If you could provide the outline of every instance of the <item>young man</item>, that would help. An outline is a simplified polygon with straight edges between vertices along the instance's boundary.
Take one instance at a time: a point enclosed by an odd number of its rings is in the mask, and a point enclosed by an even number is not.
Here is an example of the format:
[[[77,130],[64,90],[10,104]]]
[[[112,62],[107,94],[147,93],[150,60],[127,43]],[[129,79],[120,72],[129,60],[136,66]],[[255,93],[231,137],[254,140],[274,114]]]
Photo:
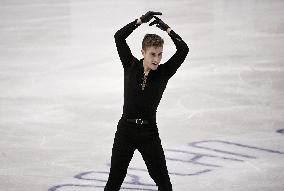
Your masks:
[[[122,116],[118,123],[113,145],[109,178],[105,187],[104,191],[119,191],[127,172],[128,166],[136,149],[140,152],[145,162],[150,175],[158,187],[159,191],[172,191],[172,185],[168,173],[164,152],[161,143],[156,122],[156,111],[168,81],[175,73],[185,59],[188,53],[188,47],[184,41],[171,28],[155,15],[160,15],[163,13],[150,11],[144,15],[120,29],[114,35],[118,53],[124,69],[124,103]],[[143,59],[139,60],[133,56],[129,47],[126,42],[126,38],[139,26],[143,23],[149,22],[153,17],[154,19],[150,26],[154,25],[167,32],[173,41],[177,49],[175,53],[166,63],[159,65],[162,58],[164,40],[160,36],[153,34],[146,34],[142,43],[142,51]]]

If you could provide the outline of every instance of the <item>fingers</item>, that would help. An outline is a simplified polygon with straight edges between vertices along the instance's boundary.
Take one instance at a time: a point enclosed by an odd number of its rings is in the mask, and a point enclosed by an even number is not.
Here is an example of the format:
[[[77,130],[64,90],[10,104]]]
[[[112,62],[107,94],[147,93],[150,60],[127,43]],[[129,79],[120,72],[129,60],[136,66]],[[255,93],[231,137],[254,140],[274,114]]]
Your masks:
[[[162,15],[162,13],[160,12],[151,11],[151,14],[154,15]]]
[[[164,31],[165,30],[162,26],[158,24],[157,26],[156,24],[157,27]]]
[[[152,16],[157,20],[161,20],[159,17],[155,16]]]
[[[154,21],[149,24],[149,26],[151,26],[155,24],[159,24],[161,20],[159,17],[155,16],[152,16],[156,19]]]
[[[150,26],[155,25],[156,25],[156,27],[160,28],[160,29],[165,31],[170,27],[162,21],[159,17],[155,16],[152,17],[156,19],[148,25]]]
[[[159,21],[155,20],[148,25],[151,26],[159,23],[157,22]]]
[[[140,18],[142,22],[142,23],[146,23],[150,21],[155,15],[162,15],[162,13],[160,12],[150,11],[149,10],[146,14],[141,16]]]

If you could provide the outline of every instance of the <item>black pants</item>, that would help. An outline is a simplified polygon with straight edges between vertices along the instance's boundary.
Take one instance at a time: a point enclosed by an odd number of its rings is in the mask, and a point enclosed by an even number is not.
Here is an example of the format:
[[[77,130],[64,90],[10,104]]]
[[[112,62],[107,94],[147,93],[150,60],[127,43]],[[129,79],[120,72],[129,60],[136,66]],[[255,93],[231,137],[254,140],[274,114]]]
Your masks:
[[[141,125],[127,122],[122,116],[118,124],[117,129],[115,136],[112,152],[110,174],[104,191],[119,191],[125,177],[127,173],[127,169],[130,162],[132,158],[133,154],[136,149],[140,152],[146,164],[149,173],[151,177],[155,182],[158,187],[158,191],[172,191],[172,187],[168,173],[165,157],[158,131],[157,125],[155,124]]]

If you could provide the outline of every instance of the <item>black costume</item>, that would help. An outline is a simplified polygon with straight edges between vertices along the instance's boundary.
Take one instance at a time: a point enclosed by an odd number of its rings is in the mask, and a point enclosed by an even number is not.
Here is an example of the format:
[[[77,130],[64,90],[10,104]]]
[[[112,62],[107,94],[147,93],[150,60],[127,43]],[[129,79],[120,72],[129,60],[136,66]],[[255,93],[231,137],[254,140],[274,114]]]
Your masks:
[[[165,63],[158,66],[157,70],[150,70],[146,81],[144,75],[143,59],[139,60],[133,56],[129,47],[126,42],[126,39],[140,24],[135,20],[117,31],[114,36],[117,48],[124,70],[124,99],[123,114],[118,124],[112,151],[111,167],[108,181],[104,191],[119,191],[122,183],[126,175],[128,166],[133,154],[136,149],[141,153],[148,169],[150,175],[155,182],[160,191],[172,191],[172,187],[168,173],[163,149],[161,143],[156,122],[156,111],[168,81],[175,73],[185,59],[188,52],[188,47],[181,37],[172,30],[169,34],[175,45],[177,50],[175,54]],[[144,89],[143,86],[143,79],[144,81]]]

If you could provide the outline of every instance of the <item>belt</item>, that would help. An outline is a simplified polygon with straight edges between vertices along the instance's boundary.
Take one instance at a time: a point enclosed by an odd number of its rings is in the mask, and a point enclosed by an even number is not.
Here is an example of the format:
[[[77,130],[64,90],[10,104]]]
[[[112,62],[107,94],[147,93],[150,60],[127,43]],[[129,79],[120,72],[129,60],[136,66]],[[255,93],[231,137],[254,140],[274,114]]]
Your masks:
[[[126,119],[128,123],[129,122],[134,123],[142,125],[143,124],[149,124],[149,121],[148,120],[138,119]]]

